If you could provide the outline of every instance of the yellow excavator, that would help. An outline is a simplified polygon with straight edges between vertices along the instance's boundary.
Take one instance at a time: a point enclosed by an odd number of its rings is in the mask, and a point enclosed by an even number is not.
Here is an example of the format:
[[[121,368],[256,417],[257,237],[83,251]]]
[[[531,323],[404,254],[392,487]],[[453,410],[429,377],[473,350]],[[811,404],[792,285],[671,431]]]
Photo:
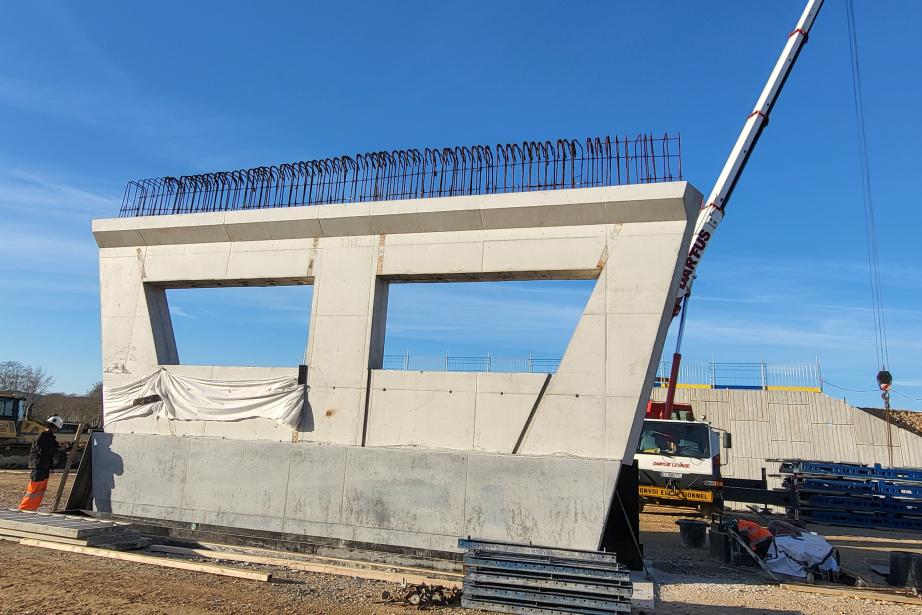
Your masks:
[[[44,427],[41,423],[28,418],[31,407],[26,397],[12,391],[0,391],[0,464],[8,467],[25,466],[28,460],[29,451],[33,440],[41,433]]]
[[[26,468],[32,443],[44,429],[44,423],[31,419],[33,407],[23,395],[10,391],[0,391],[0,467],[9,468]],[[78,424],[66,423],[58,433],[59,442],[64,443],[72,441]],[[66,458],[63,454],[61,459],[56,460],[56,468],[65,465]],[[86,443],[85,432],[82,436],[78,445],[81,449]],[[79,459],[79,448],[76,458]]]

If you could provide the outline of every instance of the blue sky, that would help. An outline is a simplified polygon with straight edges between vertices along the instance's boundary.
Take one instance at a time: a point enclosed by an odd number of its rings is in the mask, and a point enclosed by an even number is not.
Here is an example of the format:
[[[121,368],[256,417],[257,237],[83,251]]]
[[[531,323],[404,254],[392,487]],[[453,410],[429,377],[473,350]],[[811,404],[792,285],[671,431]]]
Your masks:
[[[682,133],[685,178],[707,193],[803,5],[801,0],[770,2],[630,2],[306,3],[200,3],[49,2],[5,3],[0,8],[0,319],[0,357],[46,366],[62,391],[83,391],[100,378],[96,250],[88,228],[91,218],[116,215],[125,183],[130,179],[245,167],[383,149],[665,131]],[[843,1],[829,0],[729,207],[728,215],[701,267],[684,347],[687,360],[820,362],[828,382],[856,390],[874,389],[875,359]],[[922,409],[922,270],[917,247],[922,214],[915,185],[922,128],[916,118],[922,105],[922,3],[906,0],[881,4],[857,0],[857,16],[891,362],[896,381],[895,406]],[[490,352],[497,356],[559,354],[586,297],[586,284],[564,283],[525,288],[508,285],[481,290],[407,287],[394,291],[389,318],[388,352],[426,354]],[[212,297],[171,294],[183,361],[222,353],[232,362],[295,364],[306,336],[309,288],[250,293],[236,289]],[[255,328],[231,347],[218,327],[247,322]],[[829,387],[827,392],[869,405],[879,401],[876,394],[845,393]]]

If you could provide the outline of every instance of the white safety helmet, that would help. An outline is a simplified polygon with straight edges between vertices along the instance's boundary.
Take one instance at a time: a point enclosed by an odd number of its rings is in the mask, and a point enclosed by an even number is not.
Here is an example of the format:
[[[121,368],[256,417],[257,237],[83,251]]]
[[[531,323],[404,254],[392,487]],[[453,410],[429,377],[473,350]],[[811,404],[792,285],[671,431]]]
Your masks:
[[[53,415],[47,418],[46,424],[53,425],[59,429],[63,428],[64,422],[62,417],[58,415]]]

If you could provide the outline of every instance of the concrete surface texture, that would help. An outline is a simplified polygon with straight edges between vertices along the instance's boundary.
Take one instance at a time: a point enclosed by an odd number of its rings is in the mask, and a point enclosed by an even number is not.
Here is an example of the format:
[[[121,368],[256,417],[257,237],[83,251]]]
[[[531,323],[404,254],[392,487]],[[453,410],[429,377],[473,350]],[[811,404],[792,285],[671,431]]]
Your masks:
[[[315,285],[305,362],[309,367],[309,404],[300,428],[293,433],[262,419],[245,424],[170,425],[144,419],[112,423],[110,431],[200,435],[248,439],[301,440],[350,445],[381,445],[510,452],[541,389],[543,376],[512,374],[395,373],[382,370],[388,286],[402,281],[561,278],[596,278],[596,283],[560,365],[538,407],[520,452],[618,459],[630,457],[627,445],[646,397],[670,318],[670,299],[688,240],[688,217],[700,204],[698,192],[683,182],[678,183],[360,204],[98,220],[92,225],[100,250],[100,266],[104,386],[113,386],[141,377],[162,366],[184,374],[230,380],[278,376],[296,368],[226,368],[181,365],[172,331],[165,288],[300,283]],[[365,404],[371,370],[371,398]]]
[[[457,538],[466,536],[596,549],[620,463],[606,460],[329,445],[313,443],[250,442],[241,440],[99,433],[92,436],[94,509],[107,513],[286,533],[440,551],[457,551]]]
[[[697,417],[705,416],[714,426],[730,431],[733,436],[733,448],[721,450],[722,472],[728,477],[758,479],[764,466],[769,474],[777,474],[779,463],[769,459],[794,458],[899,466],[922,467],[922,437],[894,426],[890,428],[890,447],[888,443],[886,422],[850,405],[846,401],[833,398],[823,393],[799,391],[762,391],[695,389],[678,389],[675,401],[692,403]],[[652,399],[665,400],[667,390],[657,388],[652,391]],[[781,478],[769,477],[769,487],[781,488]]]
[[[308,400],[298,430],[255,419],[231,423],[134,419],[107,425],[126,470],[107,479],[120,495],[110,500],[113,510],[144,516],[179,518],[224,525],[293,527],[300,522],[304,532],[369,533],[369,539],[403,545],[399,532],[420,533],[429,539],[480,528],[479,537],[526,539],[582,548],[596,547],[611,490],[602,488],[609,461],[612,484],[621,460],[629,461],[671,316],[672,301],[690,238],[689,218],[696,214],[702,195],[685,182],[375,203],[96,220],[92,230],[99,246],[104,386],[117,386],[163,367],[183,374],[219,380],[256,379],[295,373],[296,366],[265,368],[182,365],[173,337],[166,288],[284,284],[314,284],[308,345]],[[545,375],[382,371],[388,286],[407,281],[463,281],[594,278],[596,282],[557,371],[541,396]],[[308,499],[329,512],[296,516],[297,488],[290,503],[279,503],[270,493],[288,493],[289,483],[267,485],[263,477],[283,478],[288,464],[298,485],[329,484]],[[154,496],[154,469],[173,479],[162,487],[180,492]],[[128,434],[195,437],[193,441],[165,438],[129,439]],[[379,498],[396,496],[385,515],[377,516]],[[423,511],[437,502],[449,507],[431,519]],[[340,486],[344,471],[346,478],[379,477]],[[550,508],[527,512],[537,498]],[[253,440],[284,442],[286,446],[249,443]],[[564,531],[564,518],[581,526]],[[567,492],[577,493],[578,505],[569,503]],[[526,431],[526,419],[534,407],[534,417]],[[313,464],[298,459],[321,455]],[[521,436],[519,455],[510,454]],[[334,445],[316,449],[303,443]]]

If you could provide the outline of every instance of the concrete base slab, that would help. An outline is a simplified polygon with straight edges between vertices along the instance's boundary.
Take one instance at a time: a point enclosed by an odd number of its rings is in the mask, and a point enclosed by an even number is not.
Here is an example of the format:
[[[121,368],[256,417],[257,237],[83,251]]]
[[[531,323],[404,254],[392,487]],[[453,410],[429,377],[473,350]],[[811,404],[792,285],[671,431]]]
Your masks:
[[[195,446],[176,446],[181,439],[167,436],[98,433],[92,438],[94,510],[108,514],[316,536],[338,540],[405,547],[440,552],[457,552],[457,539],[467,536],[578,549],[597,549],[620,464],[606,460],[455,452],[383,447],[371,448],[310,443],[253,442],[195,438]],[[169,456],[156,453],[169,448]]]

